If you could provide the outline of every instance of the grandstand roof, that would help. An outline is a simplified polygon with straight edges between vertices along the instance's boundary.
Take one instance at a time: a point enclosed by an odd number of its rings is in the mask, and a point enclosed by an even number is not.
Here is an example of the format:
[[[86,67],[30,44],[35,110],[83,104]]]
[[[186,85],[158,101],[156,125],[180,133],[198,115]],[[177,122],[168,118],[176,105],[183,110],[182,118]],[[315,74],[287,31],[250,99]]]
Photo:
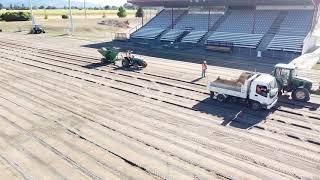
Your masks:
[[[141,6],[168,6],[177,7],[198,6],[224,6],[226,5],[231,6],[252,6],[256,3],[258,5],[291,5],[313,5],[313,0],[128,0],[128,2]]]

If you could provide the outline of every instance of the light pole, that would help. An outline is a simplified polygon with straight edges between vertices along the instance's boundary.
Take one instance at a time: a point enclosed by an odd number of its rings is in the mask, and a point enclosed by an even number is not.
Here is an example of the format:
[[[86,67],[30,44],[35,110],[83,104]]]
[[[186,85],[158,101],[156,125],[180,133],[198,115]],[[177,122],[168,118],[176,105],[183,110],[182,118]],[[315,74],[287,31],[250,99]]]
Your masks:
[[[87,19],[87,13],[86,4],[86,0],[84,0],[84,9],[85,13],[84,11],[85,15],[85,19]]]
[[[68,0],[69,4],[69,9],[70,23],[70,30],[72,36],[74,32],[74,27],[72,13],[71,4],[71,0]]]
[[[33,14],[32,0],[29,0],[30,12],[32,20],[32,26],[33,28],[35,24],[35,20]]]

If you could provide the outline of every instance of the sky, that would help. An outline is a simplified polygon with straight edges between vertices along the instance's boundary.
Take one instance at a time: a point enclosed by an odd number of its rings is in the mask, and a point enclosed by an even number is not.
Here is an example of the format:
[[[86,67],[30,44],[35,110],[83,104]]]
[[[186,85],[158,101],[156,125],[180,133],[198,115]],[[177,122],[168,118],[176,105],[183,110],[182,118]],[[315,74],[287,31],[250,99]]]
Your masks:
[[[88,2],[95,3],[93,4],[106,5],[115,5],[117,6],[122,5],[128,1],[126,0],[85,0]],[[83,2],[83,0],[72,0],[75,1]]]

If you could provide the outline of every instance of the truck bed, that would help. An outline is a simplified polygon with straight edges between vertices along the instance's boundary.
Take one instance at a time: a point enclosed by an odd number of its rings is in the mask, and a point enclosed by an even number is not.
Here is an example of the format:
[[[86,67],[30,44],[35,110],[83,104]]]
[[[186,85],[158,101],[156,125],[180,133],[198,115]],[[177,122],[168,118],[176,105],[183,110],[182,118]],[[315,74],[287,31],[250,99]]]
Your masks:
[[[249,73],[242,73],[238,79],[231,80],[221,79],[219,76],[215,81],[211,82],[210,86],[214,86],[220,88],[228,89],[229,90],[241,92],[242,87],[247,79],[248,79],[253,75]]]

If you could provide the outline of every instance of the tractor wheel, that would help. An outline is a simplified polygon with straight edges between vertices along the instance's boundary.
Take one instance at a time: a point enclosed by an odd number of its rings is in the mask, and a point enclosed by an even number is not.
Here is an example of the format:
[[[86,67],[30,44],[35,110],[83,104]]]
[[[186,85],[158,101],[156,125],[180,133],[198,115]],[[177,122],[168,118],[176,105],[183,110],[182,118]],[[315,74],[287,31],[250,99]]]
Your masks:
[[[144,69],[145,68],[147,67],[147,63],[145,61],[141,61],[140,63],[140,67],[141,65]]]
[[[130,61],[128,59],[124,59],[123,61],[122,59],[122,67],[127,68],[130,66]]]
[[[101,58],[101,64],[107,63],[105,62],[108,61],[104,58]]]
[[[259,111],[261,108],[261,104],[260,103],[256,101],[252,101],[250,104],[251,109],[255,111]]]
[[[140,66],[144,68],[147,67],[147,63],[145,61],[141,60],[142,61],[137,61],[138,66]]]
[[[310,100],[310,93],[307,89],[303,88],[299,88],[297,89],[296,89],[293,91],[291,96],[293,97],[291,98],[297,101],[306,102]]]
[[[222,94],[218,94],[217,99],[218,102],[222,103],[226,101],[226,96]]]

